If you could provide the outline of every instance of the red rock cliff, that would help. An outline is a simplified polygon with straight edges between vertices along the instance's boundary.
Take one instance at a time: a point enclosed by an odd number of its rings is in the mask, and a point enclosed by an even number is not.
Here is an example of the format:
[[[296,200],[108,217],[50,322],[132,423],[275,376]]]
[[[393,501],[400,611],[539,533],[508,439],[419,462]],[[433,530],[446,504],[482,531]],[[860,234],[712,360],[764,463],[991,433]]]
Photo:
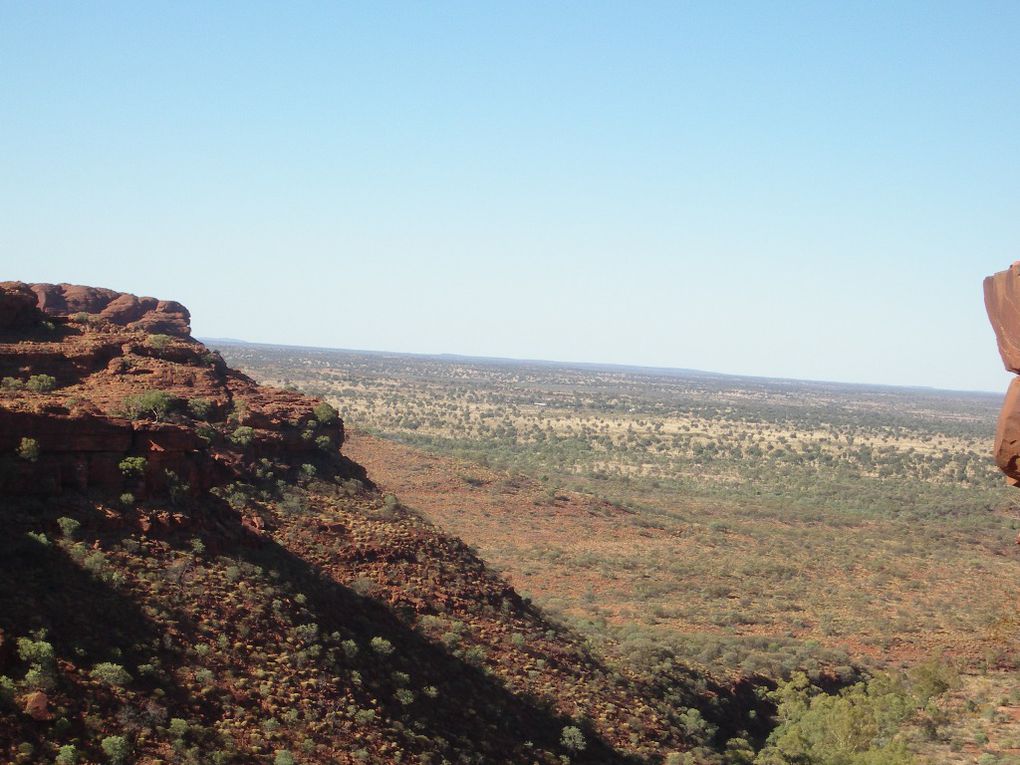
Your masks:
[[[68,489],[131,492],[140,497],[185,485],[194,493],[235,480],[247,480],[260,469],[310,471],[311,464],[319,475],[340,470],[343,423],[330,406],[296,393],[259,386],[247,376],[226,367],[221,357],[190,337],[189,312],[178,303],[88,287],[0,282],[0,493],[53,495]],[[138,470],[123,466],[126,457],[141,457]]]
[[[987,313],[995,333],[1001,358],[1006,369],[1020,375],[1020,260],[1007,269],[984,279],[984,296]],[[1015,377],[1009,386],[999,419],[995,441],[994,454],[997,465],[1005,474],[1012,485],[1020,485],[1020,377]]]

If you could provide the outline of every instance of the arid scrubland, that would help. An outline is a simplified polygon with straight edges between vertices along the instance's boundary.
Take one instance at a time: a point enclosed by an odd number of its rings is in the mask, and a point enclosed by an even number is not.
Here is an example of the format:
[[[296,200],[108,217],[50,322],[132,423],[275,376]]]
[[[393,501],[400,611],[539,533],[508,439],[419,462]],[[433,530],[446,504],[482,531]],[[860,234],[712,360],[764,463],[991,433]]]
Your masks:
[[[1016,582],[1020,581],[1020,558],[1013,543],[1020,523],[1020,500],[1003,482],[988,453],[1000,399],[997,395],[732,377],[696,373],[247,346],[220,346],[228,360],[264,381],[295,388],[336,402],[352,435],[347,448],[385,488],[465,540],[543,607],[582,630],[596,644],[644,667],[675,659],[726,673],[788,678],[799,671],[841,682],[874,672],[907,669],[931,661],[951,661],[970,677],[1008,688],[1017,676]],[[1020,737],[1006,724],[1000,749],[982,749],[1009,756]],[[946,752],[968,752],[970,733],[958,733]],[[957,696],[959,709],[981,709],[979,700]],[[1016,714],[1014,698],[999,716]]]

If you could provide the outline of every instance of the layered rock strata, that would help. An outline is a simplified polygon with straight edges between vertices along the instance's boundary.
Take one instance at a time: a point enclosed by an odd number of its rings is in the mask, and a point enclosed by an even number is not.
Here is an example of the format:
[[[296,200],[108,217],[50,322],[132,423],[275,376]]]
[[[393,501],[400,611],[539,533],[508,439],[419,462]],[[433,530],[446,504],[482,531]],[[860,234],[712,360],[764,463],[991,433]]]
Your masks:
[[[0,282],[0,493],[54,495],[68,489],[130,492],[139,497],[185,486],[188,492],[201,492],[219,484],[245,479],[258,465],[312,472],[306,465],[328,472],[338,467],[344,426],[332,408],[295,392],[262,387],[240,372],[227,368],[221,357],[190,337],[189,312],[178,303],[88,287]]]

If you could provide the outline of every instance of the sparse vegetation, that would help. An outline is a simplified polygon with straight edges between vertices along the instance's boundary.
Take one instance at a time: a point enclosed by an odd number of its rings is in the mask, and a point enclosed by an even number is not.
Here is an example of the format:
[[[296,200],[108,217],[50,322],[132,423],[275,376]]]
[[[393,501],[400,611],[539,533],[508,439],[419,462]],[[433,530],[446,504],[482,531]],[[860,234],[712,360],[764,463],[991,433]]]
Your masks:
[[[164,391],[154,390],[127,397],[124,402],[124,408],[127,416],[133,419],[151,419],[158,421],[165,420],[176,403],[173,396]]]
[[[172,343],[174,339],[170,336],[165,334],[149,334],[146,340],[146,345],[154,349],[162,351],[169,347]]]
[[[30,376],[26,382],[25,386],[28,390],[39,393],[46,392],[53,390],[57,380],[52,376],[44,374],[37,374]]]
[[[190,398],[187,403],[188,409],[192,416],[200,420],[207,420],[213,408],[213,403],[207,399],[203,398]]]
[[[17,451],[17,455],[22,459],[29,462],[37,462],[41,452],[39,444],[37,440],[29,437],[23,437],[20,442]]]
[[[147,467],[147,458],[139,456],[125,457],[119,462],[118,467],[122,474],[127,478],[137,478],[143,476]]]
[[[254,441],[255,433],[254,428],[247,426],[239,426],[233,431],[229,437],[230,442],[236,446],[243,448],[247,447]]]

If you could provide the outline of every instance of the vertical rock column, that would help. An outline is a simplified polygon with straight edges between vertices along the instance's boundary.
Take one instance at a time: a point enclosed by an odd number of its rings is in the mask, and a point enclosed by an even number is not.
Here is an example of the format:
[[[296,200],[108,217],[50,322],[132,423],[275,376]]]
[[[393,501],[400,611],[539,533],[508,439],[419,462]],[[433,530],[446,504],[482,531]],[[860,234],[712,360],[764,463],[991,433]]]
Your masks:
[[[1020,260],[1006,270],[984,278],[984,296],[987,313],[995,333],[1001,358],[1007,370],[1020,376]],[[1005,474],[1009,483],[1015,486],[1020,485],[1020,377],[1015,377],[1010,384],[999,418],[995,440],[994,454],[997,465]]]

